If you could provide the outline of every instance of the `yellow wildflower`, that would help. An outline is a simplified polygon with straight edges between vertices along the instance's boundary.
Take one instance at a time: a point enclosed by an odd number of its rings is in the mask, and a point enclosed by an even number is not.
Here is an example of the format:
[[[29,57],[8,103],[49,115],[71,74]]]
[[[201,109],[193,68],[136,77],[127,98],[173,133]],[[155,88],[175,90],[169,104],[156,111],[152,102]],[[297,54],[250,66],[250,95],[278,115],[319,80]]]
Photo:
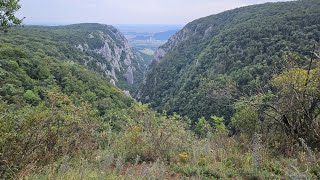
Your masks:
[[[179,154],[179,156],[182,161],[186,161],[188,158],[188,153],[187,152],[183,152]]]

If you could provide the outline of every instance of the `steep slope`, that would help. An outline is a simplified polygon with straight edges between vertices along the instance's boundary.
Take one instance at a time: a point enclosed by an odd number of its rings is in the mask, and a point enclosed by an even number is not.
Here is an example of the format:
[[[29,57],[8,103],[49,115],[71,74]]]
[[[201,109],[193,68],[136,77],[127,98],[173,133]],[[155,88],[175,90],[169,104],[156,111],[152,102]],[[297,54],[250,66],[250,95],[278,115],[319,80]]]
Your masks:
[[[112,26],[99,24],[74,24],[76,25],[45,27],[37,26],[25,27],[21,29],[17,29],[15,33],[16,36],[29,36],[29,38],[37,39],[42,38],[48,39],[54,42],[54,43],[62,45],[64,47],[57,47],[60,49],[62,48],[66,51],[72,49],[73,53],[66,53],[67,57],[73,55],[77,48],[79,50],[84,58],[75,58],[77,61],[91,69],[111,77],[111,82],[115,84],[122,89],[127,90],[134,91],[137,86],[142,80],[144,71],[149,60],[145,60],[140,52],[136,51],[130,47],[127,40],[122,33]]]
[[[101,76],[101,75],[80,65],[76,61],[84,61],[88,58],[75,49],[68,49],[70,47],[59,44],[49,38],[39,36],[38,38],[23,36],[7,36],[7,34],[1,34],[0,39],[0,96],[1,102],[5,102],[17,108],[23,107],[29,105],[36,106],[44,102],[48,102],[52,93],[65,95],[77,106],[84,102],[88,103],[102,115],[104,115],[110,110],[121,108],[129,108],[133,102],[133,99],[128,97],[119,89],[109,82],[110,78]]]
[[[320,40],[320,1],[314,0],[305,0],[292,2],[270,3],[240,8],[196,20],[188,24],[165,44],[156,51],[154,60],[136,97],[146,103],[150,103],[156,110],[165,110],[169,113],[176,112],[188,116],[194,120],[203,116],[208,118],[212,115],[223,116],[228,119],[232,114],[232,105],[234,100],[245,94],[253,94],[259,91],[258,89],[269,89],[264,84],[271,78],[273,74],[280,71],[287,53],[292,53],[302,57],[310,55],[311,47]],[[301,65],[308,62],[300,62]]]

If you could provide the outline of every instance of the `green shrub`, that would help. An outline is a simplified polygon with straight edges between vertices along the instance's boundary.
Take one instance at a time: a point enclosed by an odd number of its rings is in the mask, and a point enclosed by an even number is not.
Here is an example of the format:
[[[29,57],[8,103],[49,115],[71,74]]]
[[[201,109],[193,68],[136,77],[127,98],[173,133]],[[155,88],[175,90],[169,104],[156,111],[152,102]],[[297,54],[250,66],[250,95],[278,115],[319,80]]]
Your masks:
[[[41,100],[39,96],[37,95],[39,94],[35,94],[32,90],[28,90],[23,94],[25,95],[23,95],[27,103],[28,102],[29,104],[36,105],[41,101],[39,100]]]
[[[50,102],[49,107],[42,103],[35,107],[27,106],[20,108],[15,108],[11,107],[5,103],[1,102],[0,112],[6,114],[0,117],[0,146],[1,162],[5,162],[4,167],[0,173],[6,178],[12,177],[16,173],[23,170],[29,166],[42,166],[54,162],[58,158],[67,155],[73,155],[81,152],[83,154],[90,154],[91,151],[97,148],[97,145],[94,133],[97,129],[98,122],[95,113],[88,104],[83,103],[80,107],[74,106],[66,96],[55,92],[49,92]]]
[[[186,150],[190,145],[194,139],[192,133],[186,130],[187,125],[182,117],[178,116],[173,116],[169,117],[160,115],[148,109],[146,105],[136,104],[138,105],[133,106],[129,114],[127,122],[123,128],[118,134],[112,147],[114,148],[116,155],[123,156],[129,161],[133,161],[139,155],[143,161],[155,161],[158,159],[170,161],[178,158],[179,153]]]

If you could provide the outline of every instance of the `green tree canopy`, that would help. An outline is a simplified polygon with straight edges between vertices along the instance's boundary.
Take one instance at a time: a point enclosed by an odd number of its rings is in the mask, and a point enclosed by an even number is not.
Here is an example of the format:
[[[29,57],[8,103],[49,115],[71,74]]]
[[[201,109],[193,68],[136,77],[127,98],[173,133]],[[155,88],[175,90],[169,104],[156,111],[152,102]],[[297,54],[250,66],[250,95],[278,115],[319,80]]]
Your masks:
[[[19,25],[22,23],[22,19],[17,18],[15,15],[16,12],[20,9],[19,0],[0,0],[0,30],[3,31],[7,31],[8,28],[14,25]]]

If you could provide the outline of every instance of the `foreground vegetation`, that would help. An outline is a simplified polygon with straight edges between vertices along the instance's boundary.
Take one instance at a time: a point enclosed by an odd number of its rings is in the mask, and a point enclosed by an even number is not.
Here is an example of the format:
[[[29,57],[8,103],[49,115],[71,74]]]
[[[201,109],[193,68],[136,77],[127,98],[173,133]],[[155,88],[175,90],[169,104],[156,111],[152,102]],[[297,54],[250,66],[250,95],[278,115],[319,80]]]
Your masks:
[[[188,129],[187,119],[176,115],[172,117],[157,114],[141,104],[136,104],[129,110],[113,114],[114,118],[118,117],[117,122],[123,122],[112,126],[108,123],[104,130],[95,126],[93,122],[83,121],[79,124],[70,127],[77,127],[80,131],[70,129],[65,123],[58,135],[51,131],[60,143],[55,143],[52,150],[46,148],[45,141],[41,141],[41,137],[49,137],[48,131],[34,131],[42,126],[41,120],[32,126],[34,136],[38,136],[38,147],[33,147],[33,143],[37,142],[35,138],[28,142],[27,151],[22,161],[18,161],[22,168],[15,174],[15,178],[40,179],[157,179],[179,179],[183,178],[210,179],[242,178],[249,179],[279,179],[284,177],[295,179],[314,179],[319,178],[320,168],[318,159],[320,154],[302,146],[295,146],[290,156],[281,153],[270,148],[262,136],[258,133],[252,140],[245,134],[235,137],[229,137],[224,126],[219,126],[214,130],[209,130],[204,138],[200,138]],[[21,144],[24,148],[26,144],[18,143],[10,146],[11,148]],[[68,132],[68,136],[65,137],[63,132]],[[11,157],[18,158],[17,154]]]
[[[320,179],[320,50],[317,44],[305,54],[287,50],[277,60],[280,69],[268,67],[275,72],[268,78],[251,80],[249,84],[255,87],[255,92],[249,95],[238,92],[238,97],[234,99],[232,105],[233,113],[225,117],[216,116],[215,111],[206,112],[209,116],[188,118],[175,113],[157,112],[127,96],[119,89],[110,83],[110,79],[93,66],[89,67],[81,65],[90,56],[65,43],[60,43],[43,35],[22,36],[20,31],[7,36],[0,36],[0,179]],[[229,77],[220,77],[207,88],[221,95],[222,99],[231,95],[218,88],[225,86],[236,91]],[[219,81],[219,87],[214,86]],[[97,60],[104,60],[97,56]],[[302,49],[308,47],[296,47]],[[246,74],[240,71],[240,75]],[[30,30],[25,32],[35,32]]]

